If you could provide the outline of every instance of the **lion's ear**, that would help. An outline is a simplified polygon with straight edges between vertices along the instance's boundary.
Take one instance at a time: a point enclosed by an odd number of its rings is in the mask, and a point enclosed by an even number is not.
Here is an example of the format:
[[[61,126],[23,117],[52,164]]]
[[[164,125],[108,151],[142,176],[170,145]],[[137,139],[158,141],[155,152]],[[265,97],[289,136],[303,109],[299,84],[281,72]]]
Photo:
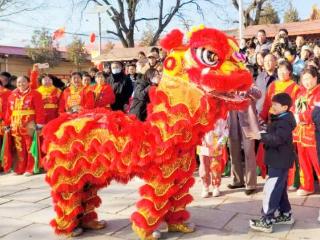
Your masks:
[[[242,62],[244,63],[246,59],[246,56],[244,54],[240,53],[240,49],[237,42],[235,38],[231,37],[228,36],[228,43],[231,48],[231,52],[229,53],[230,59],[231,60],[237,63]]]
[[[184,35],[180,30],[176,29],[174,29],[169,33],[162,39],[161,39],[160,43],[161,47],[169,51],[176,48],[183,46],[183,39]]]
[[[237,42],[235,38],[228,36],[227,35],[227,40],[229,45],[232,49],[234,51],[239,52],[239,50],[240,50]]]

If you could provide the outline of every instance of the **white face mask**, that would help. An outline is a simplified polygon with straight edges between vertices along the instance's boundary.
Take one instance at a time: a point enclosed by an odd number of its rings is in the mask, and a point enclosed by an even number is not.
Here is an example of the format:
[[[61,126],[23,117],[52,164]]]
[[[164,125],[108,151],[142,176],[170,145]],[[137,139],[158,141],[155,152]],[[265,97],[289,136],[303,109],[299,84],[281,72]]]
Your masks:
[[[119,68],[113,68],[112,70],[112,74],[117,74],[121,73],[121,69]]]
[[[151,83],[156,84],[160,83],[159,82],[159,79],[157,78],[152,78],[151,81]]]

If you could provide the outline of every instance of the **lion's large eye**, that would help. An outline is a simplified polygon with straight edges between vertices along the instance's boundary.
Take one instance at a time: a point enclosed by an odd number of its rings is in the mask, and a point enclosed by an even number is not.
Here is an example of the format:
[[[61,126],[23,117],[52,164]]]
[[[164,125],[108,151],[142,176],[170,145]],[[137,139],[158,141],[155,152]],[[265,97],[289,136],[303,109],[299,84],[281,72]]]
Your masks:
[[[219,60],[219,58],[217,54],[210,50],[203,47],[199,48],[195,48],[195,50],[196,56],[201,63],[208,66],[212,67],[217,65]]]

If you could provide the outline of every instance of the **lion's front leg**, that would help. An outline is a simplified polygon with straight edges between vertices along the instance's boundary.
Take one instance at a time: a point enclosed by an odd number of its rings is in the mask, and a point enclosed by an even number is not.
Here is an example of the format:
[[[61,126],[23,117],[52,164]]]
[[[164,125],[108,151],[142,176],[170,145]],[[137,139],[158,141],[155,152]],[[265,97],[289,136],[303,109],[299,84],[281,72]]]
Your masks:
[[[168,212],[165,216],[165,220],[168,225],[168,232],[176,232],[189,233],[194,231],[195,227],[191,224],[186,223],[190,216],[189,212],[186,209],[186,205],[192,202],[193,198],[189,193],[189,189],[193,186],[194,182],[193,172],[195,171],[196,162],[192,154],[184,154],[180,159],[180,167],[177,169],[175,182],[179,189],[173,194],[169,200],[171,206]]]
[[[186,209],[186,205],[190,203],[193,199],[189,192],[190,187],[194,184],[194,179],[193,177],[189,177],[189,178],[181,180],[180,188],[179,191],[170,198],[171,207],[168,212],[165,216],[165,221],[167,222],[168,226],[168,231],[171,232],[178,232],[189,233],[194,231],[194,226],[191,225],[186,223],[190,216],[189,212]]]
[[[162,221],[166,213],[167,213],[171,206],[169,199],[173,193],[177,191],[177,187],[172,183],[162,183],[158,180],[154,180],[149,182],[140,189],[140,191],[142,198],[137,204],[138,210],[133,214],[131,218],[133,223],[132,228],[141,239],[148,240],[158,239],[152,236],[152,234],[157,228]]]

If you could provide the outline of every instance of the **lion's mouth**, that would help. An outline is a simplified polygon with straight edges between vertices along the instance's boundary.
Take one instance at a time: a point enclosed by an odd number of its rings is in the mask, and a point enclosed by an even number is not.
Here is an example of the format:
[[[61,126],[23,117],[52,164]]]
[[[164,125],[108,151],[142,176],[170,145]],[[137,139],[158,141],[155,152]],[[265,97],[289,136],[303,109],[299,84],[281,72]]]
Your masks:
[[[225,101],[234,102],[242,102],[247,100],[248,99],[247,92],[245,91],[239,91],[224,93],[219,92],[212,90],[214,91],[207,92],[214,97]]]

